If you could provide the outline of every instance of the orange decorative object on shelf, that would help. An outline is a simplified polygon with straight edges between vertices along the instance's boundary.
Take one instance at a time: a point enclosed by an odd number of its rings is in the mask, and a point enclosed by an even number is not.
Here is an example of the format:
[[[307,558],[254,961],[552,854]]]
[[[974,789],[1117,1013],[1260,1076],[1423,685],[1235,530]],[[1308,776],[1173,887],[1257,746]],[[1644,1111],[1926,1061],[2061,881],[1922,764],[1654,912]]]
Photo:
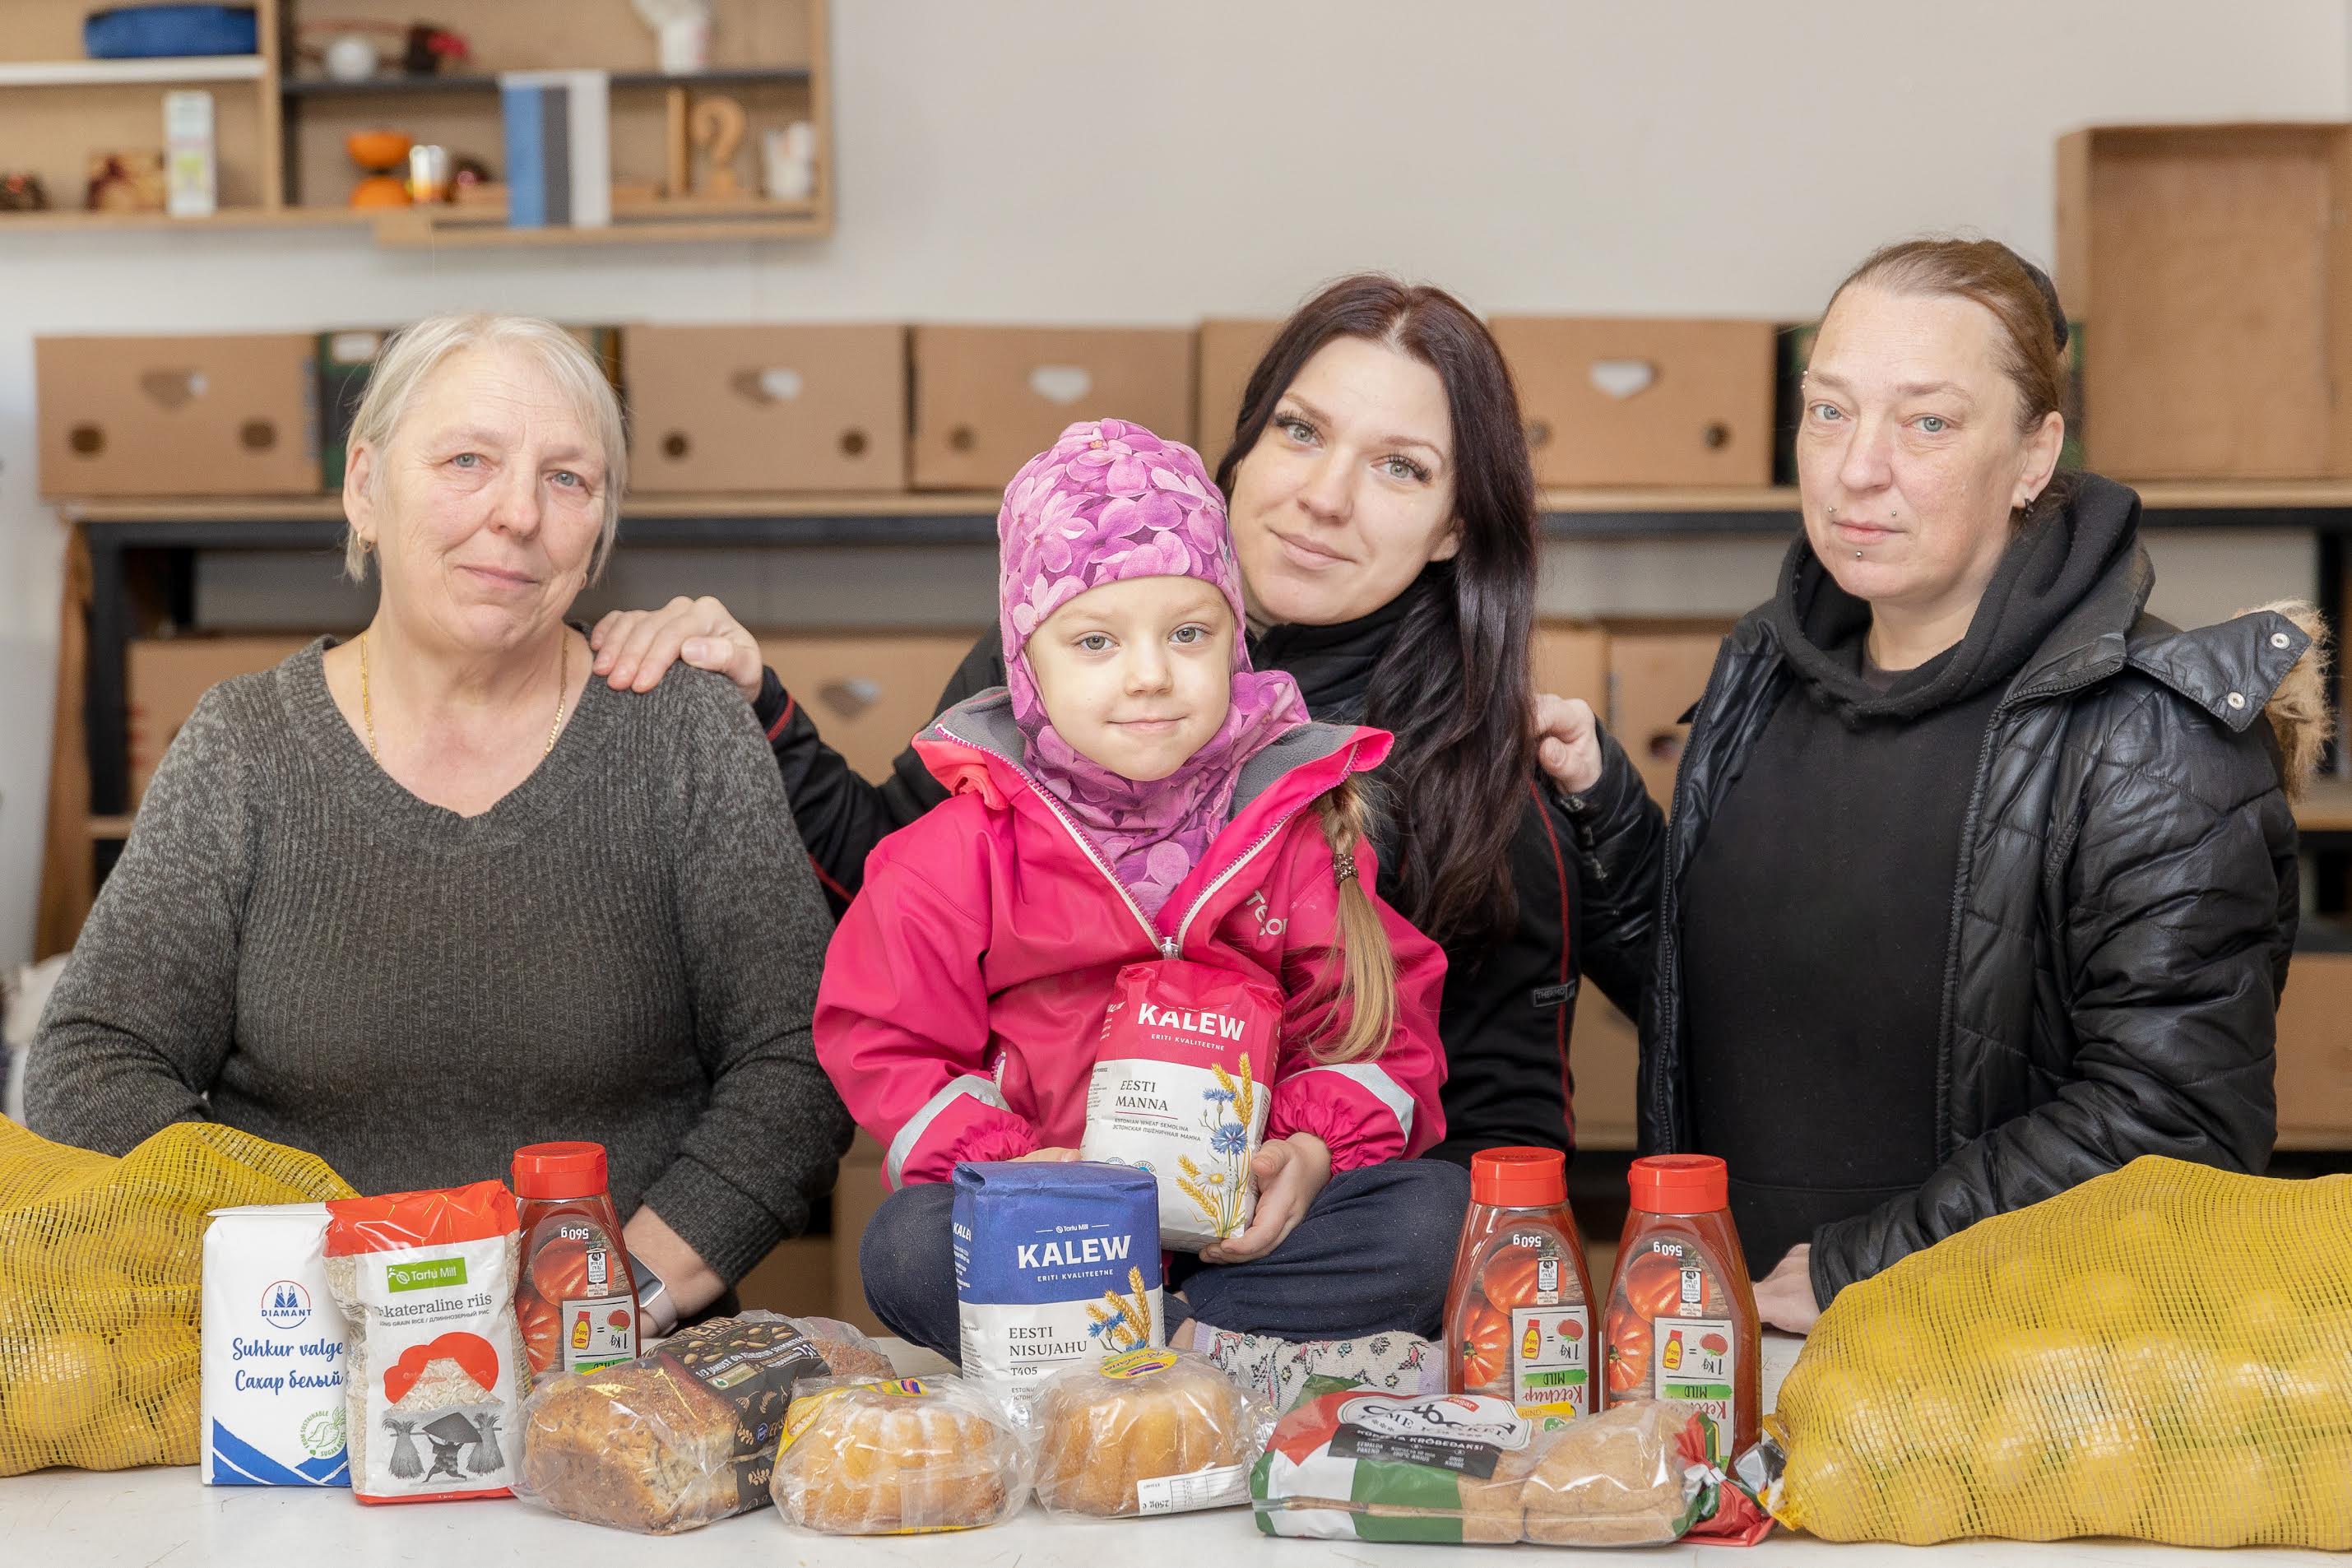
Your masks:
[[[346,153],[366,175],[353,188],[349,204],[353,208],[375,208],[410,205],[411,199],[404,171],[414,139],[404,132],[379,129],[352,132],[345,140]]]

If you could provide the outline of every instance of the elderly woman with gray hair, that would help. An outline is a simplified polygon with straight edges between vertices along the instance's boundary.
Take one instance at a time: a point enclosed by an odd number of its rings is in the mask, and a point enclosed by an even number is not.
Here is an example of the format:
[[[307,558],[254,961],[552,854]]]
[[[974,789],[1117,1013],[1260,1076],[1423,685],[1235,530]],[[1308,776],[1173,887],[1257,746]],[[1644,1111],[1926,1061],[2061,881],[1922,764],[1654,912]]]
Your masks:
[[[652,1322],[708,1306],[779,1240],[799,1232],[831,1183],[851,1124],[811,1049],[810,1016],[830,922],[759,727],[722,677],[697,674],[633,695],[590,679],[587,645],[563,616],[610,553],[626,473],[620,410],[601,370],[572,337],[543,321],[477,315],[427,319],[397,336],[376,368],[352,428],[344,495],[352,574],[377,562],[382,595],[368,628],[349,643],[323,637],[275,668],[215,687],[169,748],[44,1018],[28,1066],[28,1120],[45,1136],[117,1153],[172,1121],[208,1118],[319,1153],[362,1191],[426,1188],[501,1174],[518,1145],[558,1138],[602,1142],[629,1248],[664,1286]]]

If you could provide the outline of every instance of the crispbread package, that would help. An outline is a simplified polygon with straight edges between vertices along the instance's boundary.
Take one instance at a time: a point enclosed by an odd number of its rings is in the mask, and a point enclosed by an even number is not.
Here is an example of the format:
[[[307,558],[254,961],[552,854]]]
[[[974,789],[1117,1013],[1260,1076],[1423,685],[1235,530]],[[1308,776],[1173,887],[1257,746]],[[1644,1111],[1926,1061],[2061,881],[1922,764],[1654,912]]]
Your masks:
[[[1284,1415],[1251,1475],[1251,1494],[1259,1528],[1265,1534],[1348,1540],[1502,1544],[1526,1541],[1556,1545],[1600,1547],[1665,1544],[1714,1516],[1724,1491],[1711,1464],[1706,1418],[1686,1405],[1638,1402],[1578,1420],[1525,1415],[1507,1401],[1485,1395],[1389,1395],[1351,1391],[1322,1394]]]
[[[802,1382],[833,1374],[819,1345],[789,1319],[756,1310],[682,1331],[635,1361],[549,1379],[534,1391],[523,1406],[520,1470],[514,1490],[572,1519],[648,1533],[675,1533],[769,1504],[771,1472],[786,1411]],[[845,1362],[864,1359],[864,1352],[845,1342],[836,1343]]]
[[[1250,1163],[1266,1127],[1271,1077],[1283,1014],[1282,994],[1268,982],[1179,959],[1132,963],[1120,971],[1099,1037],[1080,1150],[1083,1159],[1128,1164],[1153,1173],[1159,1184],[1160,1240],[1163,1247],[1190,1253],[1242,1233],[1255,1208]]]
[[[202,1259],[202,1473],[206,1485],[348,1487],[345,1394],[347,1325],[328,1288],[323,1247],[329,1214],[323,1203],[231,1207],[213,1211],[204,1237]]]
[[[1048,1373],[1163,1342],[1158,1187],[1149,1172],[1091,1163],[999,1162],[959,1164],[953,1176],[953,1256],[959,1300],[961,1363],[965,1377],[1033,1392]]]

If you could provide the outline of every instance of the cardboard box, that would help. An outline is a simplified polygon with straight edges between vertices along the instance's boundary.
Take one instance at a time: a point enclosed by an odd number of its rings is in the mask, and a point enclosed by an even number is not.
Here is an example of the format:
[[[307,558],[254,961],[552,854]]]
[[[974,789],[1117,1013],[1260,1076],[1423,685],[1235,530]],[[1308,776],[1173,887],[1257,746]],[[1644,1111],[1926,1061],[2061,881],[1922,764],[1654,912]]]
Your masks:
[[[1190,330],[955,326],[917,326],[911,334],[914,385],[911,473],[914,488],[999,490],[1030,458],[1050,447],[1068,424],[1112,416],[1141,424],[1164,437],[1191,443],[1193,434],[1193,333]]]
[[[1202,321],[1199,329],[1196,359],[1196,444],[1213,475],[1233,437],[1241,411],[1246,382],[1285,323],[1282,320],[1213,319]]]
[[[2058,285],[2066,308],[2090,328],[2084,400],[2091,465],[2123,479],[2309,479],[2352,476],[2352,402],[2335,394],[2352,363],[2352,258],[2344,253],[2340,215],[2352,204],[2352,125],[2275,124],[2097,127],[2062,137],[2058,150]]]
[[[2289,1149],[2352,1149],[2352,953],[2302,951],[2294,954],[2277,1017],[2276,1079],[2280,1147]]]
[[[1570,1063],[1575,1087],[1574,1111],[1578,1148],[1588,1150],[1633,1150],[1637,1145],[1637,1101],[1638,1033],[1635,1024],[1589,983],[1580,991],[1570,1037]]]
[[[1547,620],[1537,625],[1531,646],[1532,676],[1536,692],[1585,700],[1605,721],[1608,710],[1608,632],[1595,624]]]
[[[1489,322],[1517,384],[1538,485],[1550,487],[1766,485],[1771,478],[1777,329],[1769,321],[1581,318],[1501,317]]]
[[[625,353],[630,371],[632,485],[637,492],[900,491],[906,485],[908,366],[905,328],[893,325],[761,325],[705,327],[634,326],[625,329]]]
[[[1632,623],[1609,627],[1609,702],[1605,722],[1630,756],[1654,798],[1671,812],[1675,780],[1688,727],[1681,717],[1701,699],[1727,626],[1718,621],[1685,626]]]
[[[319,488],[316,390],[308,333],[208,337],[39,337],[35,341],[40,482],[44,497],[170,496],[313,494]]]
[[[888,1331],[866,1306],[858,1249],[866,1226],[888,1194],[883,1180],[884,1147],[867,1132],[860,1131],[843,1162],[833,1195],[832,1247],[833,1316],[878,1336]]]
[[[131,796],[134,809],[167,748],[208,689],[233,677],[270,668],[314,639],[315,633],[240,637],[194,637],[131,640],[126,650],[126,692]]]
[[[894,760],[935,715],[938,698],[980,633],[972,631],[908,633],[772,631],[755,633],[764,662],[775,668],[790,692],[811,710],[821,734],[862,776],[878,782],[888,777]]]

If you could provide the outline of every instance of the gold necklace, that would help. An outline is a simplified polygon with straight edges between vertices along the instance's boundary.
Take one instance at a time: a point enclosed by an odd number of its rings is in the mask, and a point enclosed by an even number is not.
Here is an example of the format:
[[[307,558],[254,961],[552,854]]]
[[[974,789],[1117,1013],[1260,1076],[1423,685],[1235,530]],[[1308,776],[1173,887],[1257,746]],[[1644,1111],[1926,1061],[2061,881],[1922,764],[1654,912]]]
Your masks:
[[[362,632],[357,640],[361,668],[362,700],[364,734],[372,759],[381,762],[373,720],[366,632]],[[556,709],[542,752],[543,756],[551,752],[562,728],[565,711],[565,690],[568,686],[569,637],[560,638],[559,680]]]

